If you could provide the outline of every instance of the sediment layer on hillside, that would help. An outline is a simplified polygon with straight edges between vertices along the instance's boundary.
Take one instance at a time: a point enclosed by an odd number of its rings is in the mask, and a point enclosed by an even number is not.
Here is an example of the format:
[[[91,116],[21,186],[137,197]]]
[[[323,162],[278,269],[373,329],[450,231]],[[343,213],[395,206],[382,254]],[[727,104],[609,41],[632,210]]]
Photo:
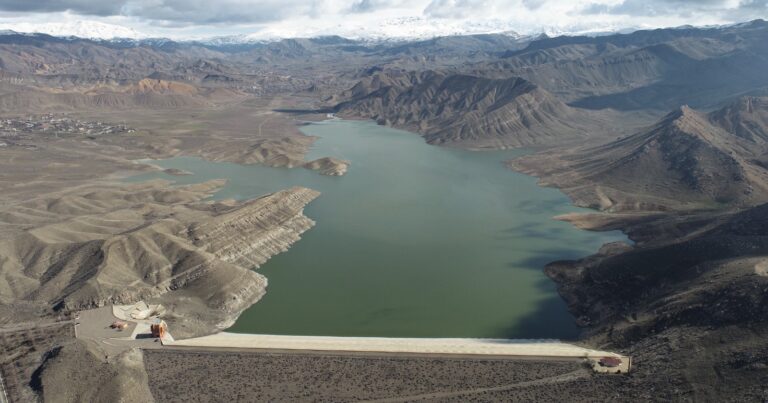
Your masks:
[[[220,181],[174,187],[163,181],[153,181],[148,183],[84,187],[68,192],[1,208],[0,217],[8,235],[0,241],[0,250],[5,257],[0,263],[0,287],[4,304],[20,300],[55,306],[59,309],[72,310],[112,303],[127,303],[145,299],[159,302],[170,308],[170,318],[178,335],[189,335],[224,328],[231,324],[240,312],[256,302],[265,293],[266,279],[252,270],[274,255],[288,249],[314,222],[302,214],[304,206],[317,196],[318,192],[304,188],[293,188],[248,201],[203,202],[224,183]]]

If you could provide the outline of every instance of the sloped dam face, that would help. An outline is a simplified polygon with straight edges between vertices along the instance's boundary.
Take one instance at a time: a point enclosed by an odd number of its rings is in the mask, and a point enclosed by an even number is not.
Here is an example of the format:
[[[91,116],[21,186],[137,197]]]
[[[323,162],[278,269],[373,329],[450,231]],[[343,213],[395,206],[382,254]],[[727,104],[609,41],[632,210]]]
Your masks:
[[[185,184],[217,178],[230,180],[215,198],[250,198],[298,184],[323,192],[304,212],[318,224],[287,252],[274,257],[258,270],[269,278],[268,294],[241,316],[229,332],[302,335],[413,337],[572,338],[579,334],[553,283],[543,274],[543,266],[549,261],[582,257],[595,252],[605,242],[626,239],[619,232],[587,232],[551,218],[557,214],[578,211],[559,190],[537,186],[536,179],[504,168],[503,161],[521,155],[521,151],[475,152],[429,146],[417,135],[365,122],[333,120],[303,127],[305,134],[320,137],[306,159],[331,156],[351,161],[349,171],[344,177],[329,177],[301,168],[290,169],[207,162],[196,158],[182,157],[156,162],[160,166],[194,172],[191,176],[141,175],[132,181],[161,177]]]

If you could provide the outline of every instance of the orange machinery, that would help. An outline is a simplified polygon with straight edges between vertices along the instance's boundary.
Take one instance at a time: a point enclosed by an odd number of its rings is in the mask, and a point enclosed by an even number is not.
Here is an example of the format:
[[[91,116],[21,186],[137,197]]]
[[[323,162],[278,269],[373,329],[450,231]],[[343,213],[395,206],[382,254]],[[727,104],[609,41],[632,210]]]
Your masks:
[[[163,338],[165,335],[167,331],[167,325],[164,321],[160,320],[150,325],[150,329],[153,337],[159,338]]]

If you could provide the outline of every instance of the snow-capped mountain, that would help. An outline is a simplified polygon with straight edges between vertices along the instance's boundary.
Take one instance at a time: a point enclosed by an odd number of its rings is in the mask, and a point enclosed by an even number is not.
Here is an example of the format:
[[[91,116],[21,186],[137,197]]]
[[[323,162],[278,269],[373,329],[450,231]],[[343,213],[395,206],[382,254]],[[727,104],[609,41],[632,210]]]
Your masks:
[[[149,36],[131,28],[114,24],[109,24],[95,21],[81,20],[77,21],[56,23],[24,23],[0,24],[0,30],[8,30],[21,33],[41,33],[59,37],[77,37],[91,39],[97,39],[108,40],[117,38],[138,39],[146,38]]]
[[[584,30],[567,30],[555,28],[545,28],[539,32],[523,35],[516,32],[514,24],[510,21],[498,19],[489,19],[478,21],[420,17],[400,17],[385,19],[374,23],[366,22],[350,22],[343,24],[319,26],[290,24],[286,26],[272,25],[256,29],[252,32],[212,37],[171,37],[178,42],[195,42],[215,46],[225,46],[271,42],[289,38],[307,38],[327,36],[339,36],[350,39],[367,42],[390,42],[422,40],[443,36],[485,34],[504,34],[520,40],[536,37],[544,32],[547,36],[572,35],[577,34],[594,36],[617,31],[610,28],[600,27]],[[145,40],[156,37],[129,27],[90,20],[49,23],[0,23],[0,31],[7,30],[17,33],[41,33],[59,37],[76,37],[99,40]]]
[[[543,34],[549,37],[578,35],[597,36],[619,33],[628,33],[641,29],[653,29],[653,26],[627,26],[608,24],[577,24],[569,27],[553,26],[540,26],[536,29],[521,27],[511,20],[497,19],[469,20],[415,16],[408,17],[385,18],[377,20],[346,21],[342,24],[313,25],[312,23],[300,24],[290,22],[284,23],[279,22],[258,27],[253,27],[250,31],[246,28],[237,28],[243,32],[232,35],[211,36],[203,37],[199,35],[191,36],[169,31],[146,32],[121,25],[91,20],[40,23],[28,22],[0,23],[0,34],[9,31],[16,33],[40,33],[60,37],[75,37],[99,40],[131,40],[142,41],[167,35],[170,39],[161,39],[167,41],[204,43],[214,46],[221,46],[270,42],[290,38],[310,38],[328,36],[339,36],[349,39],[367,42],[392,42],[422,40],[444,36],[486,34],[502,34],[518,39],[535,38]],[[710,27],[726,27],[731,25],[716,25]],[[526,35],[518,34],[523,31]]]
[[[331,26],[303,26],[299,31],[292,27],[288,29],[278,26],[266,28],[249,34],[228,37],[229,40],[238,40],[246,42],[267,41],[285,38],[317,37],[333,35],[355,40],[370,41],[386,41],[421,40],[441,36],[501,33],[515,37],[519,37],[510,23],[499,20],[469,21],[450,20],[420,17],[403,17],[386,19],[373,24],[357,24],[353,22]]]
[[[515,37],[521,37],[515,32],[511,23],[500,20],[466,21],[448,20],[419,17],[406,17],[382,21],[378,26],[369,27],[361,26],[347,32],[344,36],[359,39],[389,39],[393,38],[410,40],[417,39],[426,39],[441,36],[483,34],[498,33],[505,34]]]
[[[495,33],[501,33],[519,38],[510,23],[499,20],[486,20],[477,22],[449,20],[419,17],[403,17],[383,20],[375,24],[349,24],[330,26],[307,26],[295,27],[268,26],[249,33],[202,38],[201,37],[173,38],[178,41],[194,41],[217,46],[269,42],[287,38],[305,38],[336,35],[351,39],[374,42],[387,41],[420,40],[441,36]],[[121,39],[144,39],[152,37],[135,29],[119,25],[87,20],[69,22],[53,23],[24,23],[0,24],[0,30],[8,30],[20,33],[41,33],[59,37],[75,37],[104,40]]]
[[[542,34],[552,37],[563,35],[586,35],[595,36],[623,31],[630,32],[636,29],[627,29],[621,30],[603,27],[568,30],[545,27],[541,31],[527,35],[516,33],[513,22],[497,19],[490,19],[479,21],[418,17],[401,17],[382,20],[376,23],[370,24],[352,22],[330,26],[292,25],[288,26],[272,25],[247,33],[210,37],[173,37],[173,41],[202,43],[213,46],[225,46],[271,42],[289,38],[308,38],[328,36],[339,36],[349,39],[367,42],[392,42],[422,40],[444,36],[484,34],[504,34],[516,39],[535,38]],[[145,41],[156,37],[129,27],[90,20],[79,20],[70,22],[42,23],[0,23],[0,34],[3,30],[18,33],[40,33],[60,37],[75,37],[98,40],[135,41]],[[165,42],[170,39],[157,39]]]

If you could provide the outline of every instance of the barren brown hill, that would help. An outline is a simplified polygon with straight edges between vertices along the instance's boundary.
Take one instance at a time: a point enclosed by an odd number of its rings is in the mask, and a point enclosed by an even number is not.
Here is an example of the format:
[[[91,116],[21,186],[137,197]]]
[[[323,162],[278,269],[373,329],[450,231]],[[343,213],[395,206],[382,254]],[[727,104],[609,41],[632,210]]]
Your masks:
[[[733,104],[708,114],[698,112],[685,106],[667,115],[655,125],[644,131],[600,146],[565,152],[555,151],[540,155],[524,157],[511,162],[513,167],[542,177],[542,183],[561,187],[580,204],[616,211],[714,207],[725,204],[749,205],[768,200],[768,175],[762,162],[765,152],[766,102],[764,98],[744,98]]]
[[[307,136],[285,137],[273,139],[260,139],[235,150],[225,144],[210,144],[198,152],[206,160],[217,161],[231,161],[242,164],[260,164],[275,167],[298,167],[305,163],[304,156],[315,139]]]
[[[211,106],[213,104],[206,97],[195,92],[191,94],[186,92],[156,91],[131,85],[126,87],[116,86],[106,86],[95,89],[91,87],[79,88],[70,88],[66,90],[58,90],[29,86],[8,86],[0,92],[0,109],[5,113],[18,113],[64,111],[102,110],[156,108],[165,109],[199,107]]]
[[[445,144],[472,147],[500,148],[544,144],[584,137],[589,133],[589,127],[597,124],[595,119],[583,112],[567,106],[539,87],[521,78],[495,79],[430,71],[419,73],[381,73],[363,80],[349,91],[350,100],[340,103],[336,108],[341,116],[371,118],[381,123],[418,131],[432,144]]]
[[[157,94],[167,94],[190,95],[194,95],[198,93],[198,89],[191,85],[185,83],[149,78],[145,78],[132,85],[127,88],[127,91],[131,93],[142,94],[150,93]]]
[[[144,78],[134,82],[130,81],[119,83],[112,81],[102,81],[73,86],[53,87],[34,85],[6,84],[0,87],[0,111],[7,113],[17,113],[63,111],[145,109],[207,108],[218,104],[239,102],[246,98],[246,93],[235,88],[204,87],[183,82],[149,78]]]
[[[181,336],[225,328],[245,309],[257,301],[265,292],[266,278],[251,270],[300,239],[300,235],[315,223],[302,214],[304,206],[319,194],[313,190],[294,188],[244,202],[201,202],[224,183],[220,181],[170,188],[168,182],[156,181],[141,184],[86,187],[20,204],[5,206],[0,213],[0,219],[6,228],[0,247],[3,258],[0,262],[0,292],[2,303],[9,306],[21,302],[52,306],[68,311],[114,303],[127,303],[145,299],[160,302],[170,308],[175,331]]]
[[[67,38],[55,37],[43,34],[28,35],[5,32],[0,37],[0,66],[4,72],[24,77],[26,82],[39,83],[44,82],[66,85],[80,84],[102,80],[125,81],[136,81],[154,74],[166,76],[157,78],[174,77],[174,80],[197,82],[209,74],[217,74],[226,75],[231,72],[231,63],[221,63],[217,60],[225,53],[194,44],[182,44],[167,40],[133,41],[102,41],[71,37]]]

